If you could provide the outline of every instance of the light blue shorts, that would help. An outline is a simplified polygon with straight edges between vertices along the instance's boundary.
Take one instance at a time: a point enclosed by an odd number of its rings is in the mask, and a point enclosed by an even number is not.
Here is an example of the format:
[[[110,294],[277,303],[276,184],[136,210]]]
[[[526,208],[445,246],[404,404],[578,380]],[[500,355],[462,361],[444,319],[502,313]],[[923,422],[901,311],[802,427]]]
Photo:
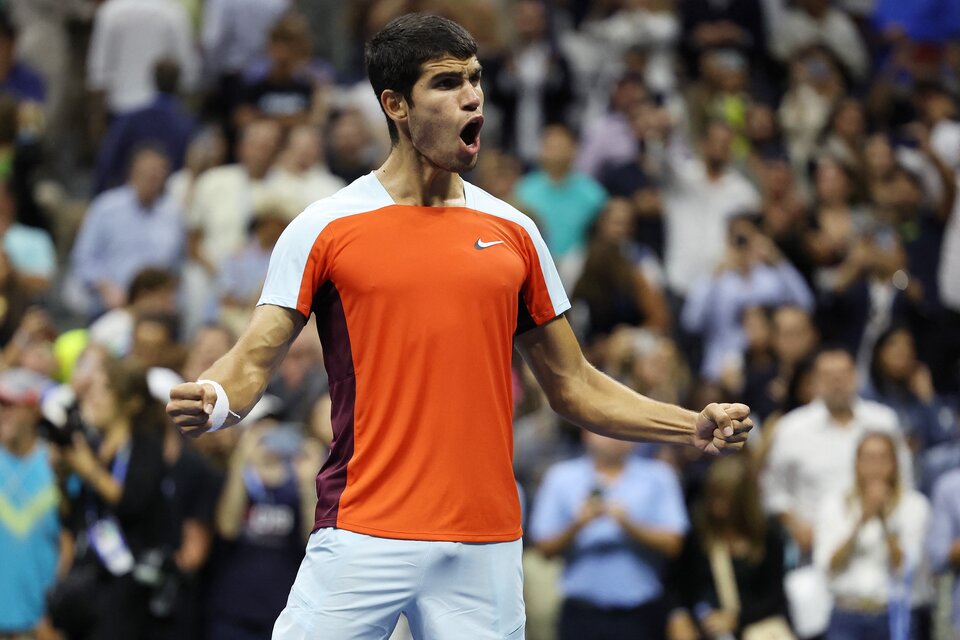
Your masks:
[[[308,541],[306,553],[284,609],[274,626],[273,640],[385,640],[391,635],[401,613],[407,617],[412,635],[417,640],[523,640],[525,617],[522,590],[521,541],[476,544],[468,543],[398,540],[368,536],[340,529],[324,528],[313,533]]]

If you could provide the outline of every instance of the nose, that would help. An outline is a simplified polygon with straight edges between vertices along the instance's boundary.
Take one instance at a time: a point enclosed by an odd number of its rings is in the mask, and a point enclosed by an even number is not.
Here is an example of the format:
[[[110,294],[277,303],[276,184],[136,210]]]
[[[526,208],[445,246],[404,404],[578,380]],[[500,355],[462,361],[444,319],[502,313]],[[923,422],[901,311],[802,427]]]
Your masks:
[[[478,85],[476,86],[470,83],[466,83],[462,99],[462,108],[467,111],[478,111],[482,105],[482,93]]]

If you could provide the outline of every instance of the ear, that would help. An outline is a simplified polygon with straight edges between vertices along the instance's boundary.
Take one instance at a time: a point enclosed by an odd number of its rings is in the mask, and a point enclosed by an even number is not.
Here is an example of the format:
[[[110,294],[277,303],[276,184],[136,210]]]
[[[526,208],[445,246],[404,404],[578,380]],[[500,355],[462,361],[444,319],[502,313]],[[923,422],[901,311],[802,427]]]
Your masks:
[[[401,123],[405,123],[408,117],[409,105],[406,99],[400,92],[388,89],[381,92],[380,101],[381,105],[386,115],[400,127]]]

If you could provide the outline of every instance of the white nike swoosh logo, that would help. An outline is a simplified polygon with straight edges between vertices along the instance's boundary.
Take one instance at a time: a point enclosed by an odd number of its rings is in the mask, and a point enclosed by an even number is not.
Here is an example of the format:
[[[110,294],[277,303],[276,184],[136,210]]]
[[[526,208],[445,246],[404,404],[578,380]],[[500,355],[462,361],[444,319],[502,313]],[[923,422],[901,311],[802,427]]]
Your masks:
[[[475,245],[475,249],[484,249],[495,245],[505,243],[501,240],[489,242],[483,242],[479,237]]]

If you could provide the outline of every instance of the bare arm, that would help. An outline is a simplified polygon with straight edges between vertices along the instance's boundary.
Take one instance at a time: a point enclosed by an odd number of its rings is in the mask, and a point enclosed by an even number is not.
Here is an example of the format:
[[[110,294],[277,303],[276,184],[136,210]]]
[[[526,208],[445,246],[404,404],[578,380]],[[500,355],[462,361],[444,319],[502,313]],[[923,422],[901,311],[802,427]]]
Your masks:
[[[645,397],[601,373],[587,362],[566,319],[561,317],[518,336],[517,345],[549,400],[551,408],[566,419],[596,433],[624,440],[690,444],[708,453],[739,449],[743,447],[753,422],[749,419],[749,408],[742,404],[709,405],[699,414],[682,408]]]
[[[305,318],[297,311],[273,305],[263,305],[256,308],[246,330],[231,350],[200,375],[200,379],[214,380],[222,386],[229,399],[231,415],[227,416],[224,426],[230,426],[240,421],[258,401],[271,377],[284,358],[291,344],[305,324]],[[215,388],[208,384],[200,385],[194,382],[187,382],[171,389],[171,400],[167,407],[168,414],[185,435],[197,437],[210,429],[210,416],[217,399]]]

